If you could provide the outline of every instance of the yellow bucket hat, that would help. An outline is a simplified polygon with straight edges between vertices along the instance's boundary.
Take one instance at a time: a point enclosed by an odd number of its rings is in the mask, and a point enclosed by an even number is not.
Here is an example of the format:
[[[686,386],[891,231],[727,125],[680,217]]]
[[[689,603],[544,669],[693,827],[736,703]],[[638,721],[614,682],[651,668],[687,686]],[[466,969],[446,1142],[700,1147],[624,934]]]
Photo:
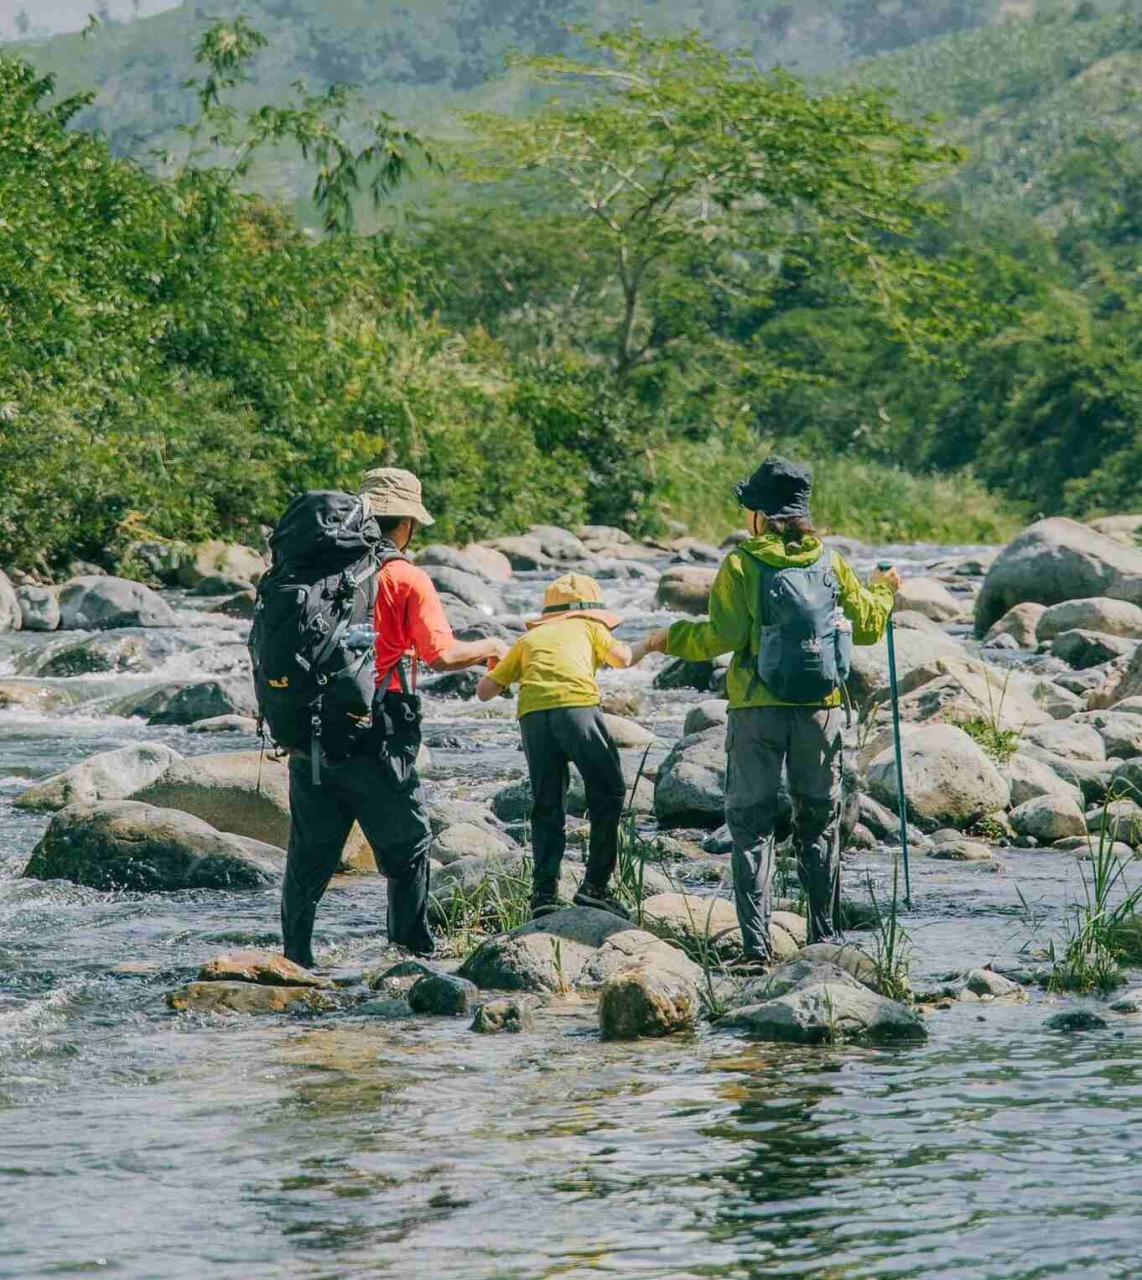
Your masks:
[[[406,470],[395,468],[375,468],[366,472],[360,490],[360,495],[366,502],[372,515],[380,517],[412,517],[422,526],[431,526],[435,521],[423,505],[421,483],[414,474]]]
[[[621,616],[605,609],[602,591],[597,581],[590,576],[578,573],[570,573],[552,582],[545,591],[543,614],[527,623],[529,629],[551,622],[571,617],[582,617],[597,620],[613,631],[622,621]]]

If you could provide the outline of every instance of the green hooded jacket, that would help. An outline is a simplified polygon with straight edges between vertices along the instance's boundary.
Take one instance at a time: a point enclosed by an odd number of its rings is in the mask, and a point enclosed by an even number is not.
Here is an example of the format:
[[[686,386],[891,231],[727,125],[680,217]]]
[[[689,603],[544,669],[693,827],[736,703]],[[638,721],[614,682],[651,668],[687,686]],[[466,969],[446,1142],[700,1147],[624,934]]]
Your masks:
[[[730,709],[788,705],[771,693],[756,673],[762,624],[759,614],[761,591],[761,564],[778,569],[814,565],[827,550],[818,538],[810,536],[788,544],[776,532],[749,539],[727,555],[712,586],[708,620],[676,622],[670,627],[666,653],[695,662],[709,661],[729,651],[733,653],[726,683]],[[832,554],[842,609],[852,624],[854,644],[871,645],[881,640],[894,604],[894,594],[888,585],[863,586],[851,566],[837,553]],[[842,696],[838,689],[825,703],[812,705],[841,706]]]

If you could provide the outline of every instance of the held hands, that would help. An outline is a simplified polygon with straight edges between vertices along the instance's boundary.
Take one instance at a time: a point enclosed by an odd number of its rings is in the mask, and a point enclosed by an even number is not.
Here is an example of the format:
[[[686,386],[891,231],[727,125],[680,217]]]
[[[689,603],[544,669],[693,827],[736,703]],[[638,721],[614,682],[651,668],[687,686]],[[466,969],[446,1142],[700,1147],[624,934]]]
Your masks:
[[[669,629],[661,629],[653,632],[643,639],[632,646],[632,658],[631,665],[637,665],[647,654],[652,652],[665,653],[669,635]]]

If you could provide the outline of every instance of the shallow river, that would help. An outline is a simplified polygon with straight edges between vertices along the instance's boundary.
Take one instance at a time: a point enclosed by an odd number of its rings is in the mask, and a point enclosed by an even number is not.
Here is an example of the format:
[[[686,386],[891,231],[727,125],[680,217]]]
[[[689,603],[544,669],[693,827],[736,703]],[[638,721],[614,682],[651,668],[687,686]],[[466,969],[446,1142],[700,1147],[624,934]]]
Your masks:
[[[276,944],[275,893],[110,894],[19,877],[47,819],[10,808],[22,786],[97,751],[147,736],[189,752],[248,747],[253,741],[155,728],[104,713],[109,696],[142,677],[78,678],[76,710],[43,718],[0,712],[0,1277],[419,1277],[448,1280],[599,1276],[881,1278],[1132,1277],[1142,1273],[1142,1123],[1142,1024],[1118,1017],[1109,1030],[1069,1037],[1042,1026],[1055,1005],[958,1004],[932,1017],[926,1046],[891,1050],[773,1048],[714,1032],[662,1043],[600,1044],[590,1003],[544,1011],[533,1033],[476,1037],[461,1019],[379,1022],[343,1014],[319,1020],[174,1017],[162,997],[212,954],[237,943]],[[1017,965],[1028,942],[1045,940],[1080,887],[1081,864],[1062,856],[1004,851],[987,867],[915,860],[912,933],[914,983],[981,964]],[[437,792],[478,796],[523,768],[511,720],[477,718],[460,702],[436,702],[431,710]],[[353,878],[330,890],[318,920],[322,961],[350,966],[377,954],[384,895],[380,878]],[[238,632],[189,612],[185,624],[207,647],[171,660],[173,670],[210,664]],[[650,719],[669,741],[696,694],[652,694]],[[615,588],[636,632],[654,623],[651,583]],[[3,636],[2,672],[45,637]],[[888,853],[847,864],[850,879],[890,874]],[[540,586],[534,578],[512,587],[513,605],[533,608]],[[920,565],[946,554],[928,547],[901,558]],[[1016,886],[1040,919],[1030,928]],[[643,671],[611,680],[649,681]]]

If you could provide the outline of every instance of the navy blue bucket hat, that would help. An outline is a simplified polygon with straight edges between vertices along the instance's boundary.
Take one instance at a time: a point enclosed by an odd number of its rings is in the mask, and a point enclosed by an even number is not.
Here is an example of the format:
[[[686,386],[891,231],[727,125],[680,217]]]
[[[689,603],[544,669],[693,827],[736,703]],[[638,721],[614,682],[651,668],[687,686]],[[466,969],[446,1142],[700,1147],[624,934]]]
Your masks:
[[[812,488],[812,476],[808,468],[778,456],[769,456],[749,479],[735,486],[734,492],[742,507],[774,519],[808,518],[810,514],[810,499]]]

